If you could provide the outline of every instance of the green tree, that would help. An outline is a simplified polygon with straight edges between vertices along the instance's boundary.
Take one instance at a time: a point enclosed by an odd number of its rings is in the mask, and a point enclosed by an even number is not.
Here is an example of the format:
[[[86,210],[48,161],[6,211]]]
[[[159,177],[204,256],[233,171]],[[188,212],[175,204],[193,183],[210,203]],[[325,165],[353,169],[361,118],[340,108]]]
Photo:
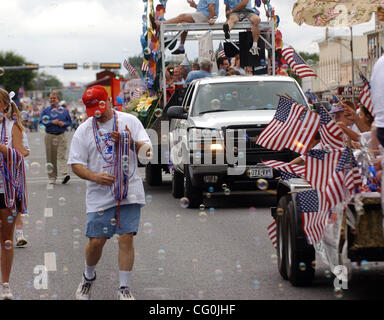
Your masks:
[[[135,68],[138,74],[142,73],[141,72],[141,68],[143,60],[143,57],[139,55],[138,55],[128,58],[129,63]]]
[[[63,85],[61,81],[54,76],[41,72],[34,78],[32,82],[33,88],[35,90],[59,89],[63,87]]]
[[[0,86],[3,86],[7,91],[11,91],[18,92],[18,89],[23,86],[26,91],[32,89],[32,81],[36,75],[36,72],[29,70],[5,70],[4,76],[0,76]],[[28,63],[25,58],[11,51],[4,52],[0,50],[0,67],[9,66],[21,66]]]
[[[312,53],[303,52],[299,52],[299,55],[309,64],[319,62],[319,55],[316,53]]]

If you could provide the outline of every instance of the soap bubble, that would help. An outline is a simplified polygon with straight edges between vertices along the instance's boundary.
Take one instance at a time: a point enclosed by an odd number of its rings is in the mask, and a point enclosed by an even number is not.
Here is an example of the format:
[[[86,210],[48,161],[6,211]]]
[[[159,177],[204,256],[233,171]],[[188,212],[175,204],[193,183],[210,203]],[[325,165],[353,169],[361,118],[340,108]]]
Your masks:
[[[94,114],[95,119],[96,118],[100,118],[102,114],[100,110],[96,110]]]
[[[205,208],[204,204],[201,204],[199,208],[200,208],[200,211],[204,211],[205,209]]]
[[[81,230],[77,228],[73,230],[73,237],[77,239],[81,236]]]
[[[152,224],[150,222],[146,222],[146,224],[145,222],[143,226],[144,228],[144,233],[147,234],[151,234],[152,232]]]
[[[252,216],[254,216],[256,213],[257,212],[255,207],[250,207],[249,210],[249,214]]]
[[[210,105],[211,105],[211,109],[213,110],[217,110],[220,109],[221,105],[221,103],[219,99],[212,99]]]
[[[41,165],[37,162],[32,162],[30,166],[30,170],[33,175],[38,175],[40,173]]]
[[[110,221],[110,222],[112,226],[116,226],[117,224],[117,220],[114,218],[113,217]]]
[[[259,289],[260,287],[260,281],[258,280],[253,280],[253,285],[254,289]]]
[[[38,219],[35,223],[36,230],[41,231],[43,228],[43,223],[44,225],[43,221],[39,220]]]
[[[257,187],[261,190],[267,190],[268,188],[268,181],[264,179],[258,179],[257,182]]]
[[[105,234],[108,233],[108,229],[109,228],[105,227],[104,226],[103,231]]]
[[[209,192],[212,193],[214,192],[214,187],[212,186],[211,185],[208,189]]]
[[[60,197],[58,200],[59,207],[60,206],[64,206],[66,203],[66,199],[64,197]]]
[[[180,206],[185,209],[186,208],[188,207],[190,203],[188,198],[184,197],[180,199]]]
[[[104,101],[100,101],[99,104],[99,108],[102,109],[102,110],[106,108],[106,102]]]
[[[336,298],[340,298],[339,299],[343,297],[343,292],[342,288],[334,288],[334,294]]]
[[[4,247],[7,251],[8,250],[12,249],[13,245],[12,241],[10,240],[6,240],[4,243]]]
[[[160,260],[164,260],[165,258],[165,250],[163,249],[159,249],[158,252],[158,257]]]
[[[8,216],[7,220],[9,224],[12,224],[14,222],[14,218],[11,214],[10,216]]]
[[[56,110],[55,108],[51,110],[50,114],[52,118],[54,118],[58,116],[58,113],[57,108]]]
[[[305,271],[306,269],[306,264],[304,262],[300,262],[299,265],[300,272],[301,271]]]
[[[73,244],[73,249],[79,249],[80,245],[79,241],[74,241]]]
[[[229,196],[231,191],[229,190],[231,189],[227,188],[224,190],[224,194],[227,196]]]
[[[147,196],[146,194],[146,203],[149,204],[152,202],[152,195],[148,194]]]
[[[42,118],[42,122],[45,126],[46,125],[49,123],[50,119],[50,117],[48,115],[44,115]],[[43,130],[45,128],[43,125]]]
[[[160,108],[156,108],[158,109],[155,109],[154,113],[155,117],[161,117],[163,113],[163,110]]]
[[[219,269],[218,269],[214,271],[215,278],[218,282],[219,281],[223,280],[223,271]]]
[[[99,208],[97,211],[97,213],[100,217],[101,216],[104,214],[104,209],[103,208]]]

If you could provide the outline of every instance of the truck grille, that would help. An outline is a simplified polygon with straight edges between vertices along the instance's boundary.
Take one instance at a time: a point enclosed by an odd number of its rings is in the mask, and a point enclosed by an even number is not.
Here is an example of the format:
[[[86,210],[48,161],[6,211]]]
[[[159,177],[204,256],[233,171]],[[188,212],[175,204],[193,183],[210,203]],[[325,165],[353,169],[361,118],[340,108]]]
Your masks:
[[[275,160],[289,162],[299,155],[287,149],[280,151],[276,151],[265,148],[257,144],[256,143],[258,137],[267,125],[262,125],[256,126],[230,126],[224,129],[225,144],[227,149],[233,148],[235,157],[246,156],[246,165],[254,165],[263,161],[271,160]],[[245,130],[245,134],[241,131]]]

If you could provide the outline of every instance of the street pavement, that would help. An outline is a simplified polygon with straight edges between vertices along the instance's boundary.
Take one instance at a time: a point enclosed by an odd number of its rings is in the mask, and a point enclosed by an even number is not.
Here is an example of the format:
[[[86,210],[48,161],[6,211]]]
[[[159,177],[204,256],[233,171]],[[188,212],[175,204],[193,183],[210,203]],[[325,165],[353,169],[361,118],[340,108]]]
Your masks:
[[[204,210],[182,208],[178,199],[174,199],[171,194],[170,175],[163,174],[164,185],[159,187],[150,187],[145,184],[148,204],[143,208],[139,231],[135,239],[135,263],[132,278],[132,289],[136,299],[205,300],[251,300],[266,299],[271,300],[310,299],[333,300],[356,299],[381,299],[383,295],[380,289],[384,284],[384,263],[369,262],[364,268],[354,265],[353,277],[348,289],[341,294],[334,292],[330,270],[317,260],[316,277],[312,286],[303,288],[293,287],[289,282],[282,279],[278,273],[276,253],[267,235],[266,227],[271,223],[270,206],[274,206],[274,197],[269,195],[255,197],[225,196],[207,199]],[[45,166],[44,133],[28,133],[29,141],[32,150],[27,163],[29,213],[25,220],[24,232],[29,243],[25,248],[15,248],[14,265],[10,282],[15,299],[28,300],[48,299],[67,300],[73,299],[84,268],[84,249],[87,242],[85,235],[85,182],[72,173],[70,182],[66,185],[58,184],[49,187]],[[115,300],[119,284],[117,260],[117,240],[114,236],[105,245],[102,258],[97,267],[97,278],[92,294],[92,299],[105,300]],[[44,267],[48,270],[46,279],[42,278]],[[143,178],[144,169],[140,168]]]

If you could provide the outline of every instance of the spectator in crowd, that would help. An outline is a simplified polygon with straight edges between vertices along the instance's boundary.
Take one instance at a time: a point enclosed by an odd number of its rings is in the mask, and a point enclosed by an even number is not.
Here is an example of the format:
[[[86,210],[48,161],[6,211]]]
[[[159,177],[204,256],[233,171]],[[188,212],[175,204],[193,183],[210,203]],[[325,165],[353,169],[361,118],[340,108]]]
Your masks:
[[[253,67],[251,66],[246,66],[245,69],[246,75],[253,75]]]
[[[230,67],[226,74],[226,76],[239,75],[241,75],[240,72],[231,67]]]
[[[32,120],[31,118],[32,125],[32,129],[31,131],[37,132],[38,130],[39,123],[40,117],[40,111],[37,105],[34,105],[32,108]]]
[[[59,164],[59,170],[62,177],[62,184],[66,184],[70,180],[70,175],[68,174],[67,157],[67,145],[66,128],[71,126],[71,118],[68,112],[65,108],[59,106],[59,97],[57,92],[52,92],[49,97],[50,103],[51,105],[45,108],[41,114],[40,123],[45,126],[46,136],[45,134],[46,156],[46,161],[52,166],[52,170],[49,170],[48,175],[50,184],[55,184],[56,182],[58,170],[57,161]]]
[[[225,76],[229,68],[229,61],[227,57],[220,57],[217,59],[218,71],[218,75],[221,76]]]
[[[208,23],[213,26],[218,15],[219,5],[219,0],[200,0],[198,4],[195,3],[194,0],[189,0],[189,5],[197,11],[193,13],[183,13],[174,18],[169,19],[165,21],[157,21],[151,14],[150,17],[153,29],[157,29],[160,25],[160,23],[168,24],[191,23]],[[185,52],[184,46],[187,35],[187,31],[184,31],[181,36],[180,45],[172,54],[184,54]]]
[[[244,75],[246,75],[245,69],[242,68],[240,64],[240,54],[236,54],[232,59],[231,62],[231,66],[234,70],[239,72],[239,74]]]
[[[187,84],[196,79],[207,77],[211,77],[212,76],[211,72],[212,66],[212,62],[208,59],[202,59],[200,63],[200,70],[191,71],[188,75],[186,81]]]
[[[224,3],[226,6],[225,10],[227,19],[226,23],[223,24],[223,30],[225,34],[225,38],[228,39],[230,38],[230,31],[236,23],[245,19],[247,19],[253,24],[252,30],[253,42],[252,46],[249,51],[253,55],[259,55],[258,40],[260,35],[260,31],[258,26],[261,21],[260,17],[255,12],[252,5],[251,0],[224,0]]]
[[[200,70],[200,66],[199,63],[192,63],[192,71],[195,71]]]

